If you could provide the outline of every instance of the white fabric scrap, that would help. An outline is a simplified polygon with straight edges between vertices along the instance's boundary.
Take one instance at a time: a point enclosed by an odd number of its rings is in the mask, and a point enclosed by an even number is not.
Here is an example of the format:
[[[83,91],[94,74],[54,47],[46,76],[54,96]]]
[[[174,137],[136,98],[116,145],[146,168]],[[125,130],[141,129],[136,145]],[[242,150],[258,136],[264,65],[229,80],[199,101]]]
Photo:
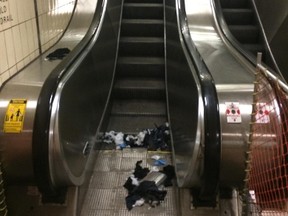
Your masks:
[[[124,134],[122,132],[118,132],[120,133],[117,133],[114,139],[114,141],[116,145],[120,145],[124,143],[123,136],[124,138]]]
[[[137,178],[136,179],[134,175],[131,175],[130,177],[132,181],[132,185],[139,186],[139,182]]]
[[[141,131],[143,132],[139,132],[137,136],[137,140],[136,140],[135,144],[139,146],[143,145],[143,142],[145,137],[147,133],[146,131]]]
[[[161,157],[158,155],[154,155],[150,157],[155,160],[159,160]]]
[[[141,199],[137,200],[133,206],[134,207],[140,206],[144,205],[145,201],[142,197]]]

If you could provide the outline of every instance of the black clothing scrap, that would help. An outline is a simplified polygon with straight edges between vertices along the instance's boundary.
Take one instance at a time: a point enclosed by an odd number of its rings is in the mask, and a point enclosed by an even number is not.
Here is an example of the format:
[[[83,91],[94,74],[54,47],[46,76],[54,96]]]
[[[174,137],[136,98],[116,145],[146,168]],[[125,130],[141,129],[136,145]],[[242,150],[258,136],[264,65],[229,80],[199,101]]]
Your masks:
[[[139,186],[134,188],[134,190],[125,198],[126,200],[126,206],[128,210],[131,210],[138,199],[144,198],[145,202],[149,204],[151,207],[155,207],[155,206],[160,204],[161,201],[164,201],[164,199],[167,193],[167,191],[163,190],[159,190],[154,181],[142,181]]]
[[[136,202],[141,199],[144,199],[145,203],[147,203],[152,207],[158,206],[162,200],[163,202],[166,195],[167,195],[167,191],[159,189],[154,181],[141,180],[151,171],[147,168],[142,168],[141,164],[142,162],[141,160],[136,162],[136,166],[134,171],[133,173],[133,177],[129,177],[123,186],[127,189],[129,195],[125,198],[126,202],[126,206],[129,211],[134,207]],[[167,177],[163,183],[165,187],[170,186],[172,186],[172,179],[175,178],[175,174],[174,167],[170,165],[166,165],[161,172],[164,173]],[[133,184],[132,178],[135,178],[140,181],[136,183],[138,184],[137,185]]]
[[[133,175],[134,173],[135,178],[138,178],[140,180],[144,178],[150,171],[148,168],[142,168],[142,166],[140,165],[142,162],[142,160],[136,162],[136,166]]]
[[[50,61],[55,60],[61,60],[70,53],[70,49],[66,48],[59,48],[57,49],[48,55],[47,54],[46,59]]]
[[[172,183],[172,181],[176,176],[175,170],[173,166],[172,165],[168,165],[162,168],[164,169],[161,171],[160,172],[164,173],[167,177],[164,182],[163,185],[166,187],[174,185]]]

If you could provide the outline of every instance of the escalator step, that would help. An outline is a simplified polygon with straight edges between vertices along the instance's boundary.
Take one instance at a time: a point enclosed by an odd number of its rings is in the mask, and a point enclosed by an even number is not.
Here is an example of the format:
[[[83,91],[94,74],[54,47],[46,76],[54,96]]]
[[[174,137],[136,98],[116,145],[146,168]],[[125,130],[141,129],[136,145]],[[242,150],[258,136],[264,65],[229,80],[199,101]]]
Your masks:
[[[257,55],[258,52],[261,52],[264,56],[265,52],[265,46],[264,48],[263,44],[259,44],[261,43],[257,44],[243,44],[244,48],[248,50],[255,55]]]
[[[224,8],[245,8],[249,7],[249,0],[220,0],[221,7]]]
[[[121,31],[121,37],[163,37],[164,33],[164,25],[163,20],[151,19],[124,19],[122,20]]]
[[[254,14],[252,9],[242,8],[238,9],[223,9],[223,13],[225,20],[228,25],[246,25],[253,24],[254,22]]]
[[[257,44],[259,39],[259,30],[257,26],[251,25],[229,25],[229,28],[231,32],[237,40],[241,43]]]
[[[147,79],[149,78],[144,79],[130,78],[131,79],[125,78],[127,79],[120,79],[116,81],[114,88],[114,97],[117,99],[160,99],[165,98],[165,83],[163,80]]]
[[[155,124],[157,125],[161,125],[167,121],[165,116],[149,116],[133,115],[129,116],[115,115],[111,115],[107,130],[108,131],[113,130],[118,132],[120,131],[129,134],[135,134],[146,129],[151,129],[155,128]]]
[[[115,100],[112,106],[112,115],[122,115],[122,116],[127,115],[131,115],[150,116],[165,116],[166,114],[166,103],[164,99],[164,101],[158,100],[143,100],[136,99],[132,100]]]
[[[164,54],[164,42],[163,38],[147,37],[124,37],[120,39],[119,52],[119,56],[135,56],[133,57],[140,56],[163,56]]]
[[[163,4],[147,3],[126,3],[124,4],[123,13],[123,17],[121,18],[128,19],[126,18],[133,19],[163,19]]]
[[[117,76],[122,77],[126,76],[127,77],[139,77],[164,78],[165,73],[164,72],[165,69],[164,64],[164,59],[162,58],[148,57],[122,57],[118,59],[117,66]]]
[[[125,3],[163,3],[163,0],[124,0]]]

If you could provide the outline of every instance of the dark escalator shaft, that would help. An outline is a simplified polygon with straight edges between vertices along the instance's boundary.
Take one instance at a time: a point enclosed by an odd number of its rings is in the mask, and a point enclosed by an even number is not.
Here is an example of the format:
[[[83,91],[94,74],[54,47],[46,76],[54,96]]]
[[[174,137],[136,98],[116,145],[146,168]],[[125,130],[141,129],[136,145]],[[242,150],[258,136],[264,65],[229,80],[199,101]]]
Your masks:
[[[165,74],[164,59],[164,38],[163,7],[163,2],[159,0],[155,1],[143,0],[126,0],[124,2],[120,37],[118,59],[116,70],[116,75],[114,87],[112,94],[112,109],[107,130],[124,131],[122,132],[136,133],[144,129],[153,127],[154,123],[158,125],[163,124],[166,120]]]
[[[118,52],[114,81],[114,85],[112,90],[108,108],[101,129],[103,131],[112,131],[119,132],[116,136],[123,133],[125,134],[120,140],[124,142],[119,145],[113,141],[111,145],[105,142],[100,142],[96,149],[97,157],[92,174],[93,178],[90,182],[88,193],[85,198],[81,216],[86,216],[89,211],[94,215],[157,215],[177,215],[176,210],[176,206],[174,188],[167,189],[167,193],[163,204],[151,209],[144,206],[137,208],[131,209],[136,202],[135,197],[140,198],[137,194],[133,195],[137,187],[129,195],[127,190],[128,178],[137,163],[137,168],[143,167],[150,169],[154,163],[151,157],[155,154],[159,155],[169,163],[172,161],[171,154],[166,151],[162,155],[160,151],[156,153],[149,152],[147,148],[125,148],[126,139],[125,135],[138,135],[145,129],[154,129],[154,123],[158,126],[162,125],[167,121],[166,102],[164,32],[164,8],[162,0],[124,0],[119,41]],[[151,204],[149,196],[144,194],[147,205]],[[151,150],[156,146],[149,146]],[[171,200],[167,204],[167,200]]]
[[[224,18],[232,35],[241,43],[246,50],[250,51],[253,55],[257,55],[257,52],[261,52],[265,55],[265,48],[257,20],[250,1],[248,0],[220,0],[221,5]]]

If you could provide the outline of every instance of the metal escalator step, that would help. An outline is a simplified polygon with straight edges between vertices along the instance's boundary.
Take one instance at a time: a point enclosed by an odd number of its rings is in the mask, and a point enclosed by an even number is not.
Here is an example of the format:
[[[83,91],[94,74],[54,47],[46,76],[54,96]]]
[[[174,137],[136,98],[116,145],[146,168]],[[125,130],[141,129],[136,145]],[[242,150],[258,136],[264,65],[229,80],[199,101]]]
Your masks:
[[[121,79],[116,81],[114,88],[114,97],[117,99],[161,99],[165,98],[165,83],[163,80],[149,79],[126,78],[127,79]]]
[[[164,43],[164,41],[163,37],[122,37],[121,39],[120,37],[120,42],[132,42],[147,43]]]
[[[258,52],[261,52],[264,56],[265,52],[265,48],[263,44],[243,44],[244,48],[252,53],[252,54],[257,55]]]
[[[112,112],[111,110],[112,115],[116,115],[129,116],[133,115],[146,116],[166,116],[166,101],[164,100],[143,100],[135,99],[133,100],[115,100],[113,103],[112,108]]]
[[[164,42],[163,38],[147,37],[124,37],[120,39],[119,50],[119,56],[163,56],[164,54]]]
[[[117,76],[120,77],[126,76],[127,77],[147,77],[164,78],[165,73],[164,60],[163,58],[151,57],[120,57],[119,59],[118,57],[117,68]]]
[[[126,18],[133,19],[163,19],[163,4],[155,3],[126,3],[124,4],[123,13],[123,17],[121,18],[128,19]]]
[[[163,3],[163,0],[124,0],[125,3]]]
[[[254,14],[252,9],[244,8],[232,8],[227,9],[222,9],[225,20],[228,25],[247,25],[252,24],[256,21],[252,18],[254,18]]]
[[[162,125],[163,123],[167,122],[167,120],[166,116],[149,116],[133,115],[129,116],[115,115],[111,115],[110,118],[109,125],[108,123],[107,131],[111,130],[125,132],[123,133],[135,134],[145,129],[154,128],[156,128],[154,124],[158,125]]]
[[[221,7],[224,8],[245,8],[249,7],[249,0],[220,0]]]
[[[118,59],[118,63],[121,64],[142,64],[140,65],[149,64],[156,64],[163,65],[165,63],[164,58],[160,57],[122,57]]]
[[[257,44],[259,40],[259,29],[257,26],[253,25],[230,25],[228,26],[231,32],[237,40],[241,43],[246,43],[251,44],[255,43]]]
[[[122,20],[121,29],[121,36],[128,37],[163,37],[164,33],[164,24],[163,20],[155,19],[124,19]]]

